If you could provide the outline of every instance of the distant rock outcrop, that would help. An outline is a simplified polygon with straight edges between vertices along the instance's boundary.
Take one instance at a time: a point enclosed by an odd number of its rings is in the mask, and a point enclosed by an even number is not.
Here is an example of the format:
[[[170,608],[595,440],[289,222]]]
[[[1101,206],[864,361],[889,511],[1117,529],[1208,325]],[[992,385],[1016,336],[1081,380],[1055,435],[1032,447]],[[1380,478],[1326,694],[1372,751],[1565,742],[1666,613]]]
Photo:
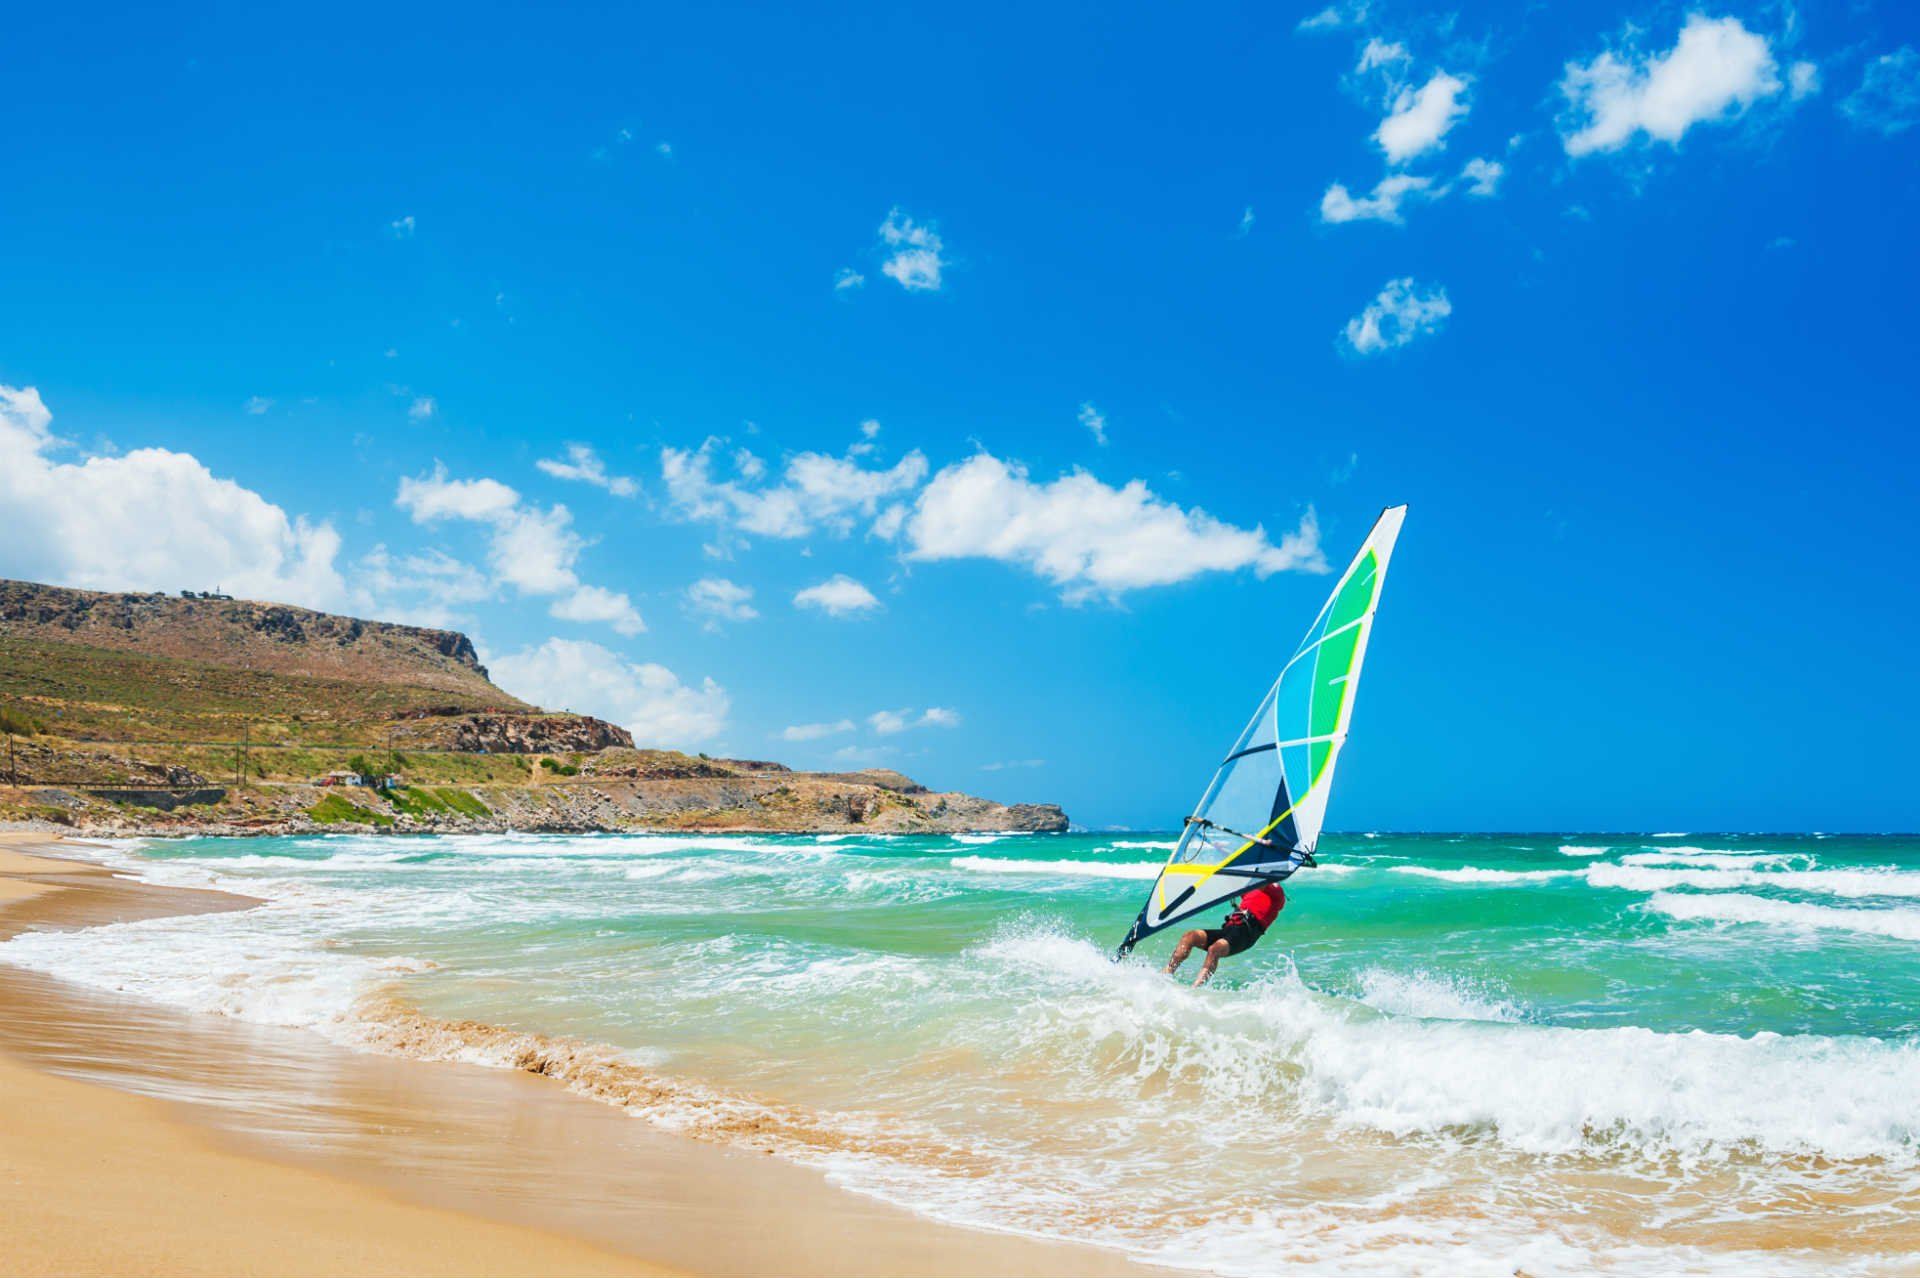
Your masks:
[[[492,684],[466,636],[453,631],[386,623],[216,595],[117,594],[0,580],[0,709],[11,749],[0,761],[0,821],[29,820],[109,833],[294,833],[346,825],[393,832],[475,830],[579,831],[700,830],[916,833],[1067,829],[1067,817],[1054,805],[1000,803],[956,792],[938,792],[889,768],[812,774],[767,761],[725,759],[636,746],[628,730],[595,717],[546,711],[519,701]],[[377,787],[320,785],[314,779],[339,772],[381,778]]]
[[[492,686],[468,636],[452,631],[365,620],[281,604],[199,596],[188,598],[152,593],[106,593],[0,579],[0,635],[19,640],[38,639],[292,676],[441,689],[523,709],[528,707]]]

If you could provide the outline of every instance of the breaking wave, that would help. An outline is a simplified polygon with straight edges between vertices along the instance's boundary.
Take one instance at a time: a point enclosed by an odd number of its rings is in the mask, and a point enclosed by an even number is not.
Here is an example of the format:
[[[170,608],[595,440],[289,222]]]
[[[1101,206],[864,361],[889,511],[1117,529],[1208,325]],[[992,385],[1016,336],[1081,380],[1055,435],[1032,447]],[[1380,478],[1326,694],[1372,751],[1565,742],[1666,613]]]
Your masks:
[[[1650,898],[1646,907],[1676,920],[1740,924],[1763,924],[1804,931],[1836,931],[1908,941],[1920,941],[1920,909],[1856,909],[1778,900],[1738,893],[1697,894],[1660,892]]]

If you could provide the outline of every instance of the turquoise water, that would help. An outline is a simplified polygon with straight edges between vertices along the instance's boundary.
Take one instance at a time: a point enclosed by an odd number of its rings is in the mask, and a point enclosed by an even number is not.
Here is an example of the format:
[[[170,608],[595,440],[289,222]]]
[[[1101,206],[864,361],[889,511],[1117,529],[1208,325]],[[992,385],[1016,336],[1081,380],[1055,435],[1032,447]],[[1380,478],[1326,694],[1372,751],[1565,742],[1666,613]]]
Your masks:
[[[847,1185],[951,1220],[1100,1242],[1150,1259],[1231,1273],[1263,1273],[1282,1261],[1359,1272],[1716,1268],[1920,1270],[1920,953],[1920,839],[1754,835],[1329,836],[1269,936],[1199,992],[1157,974],[1174,937],[1153,937],[1124,965],[1107,961],[1173,840],[1171,834],[956,837],[536,836],[194,840],[114,845],[109,856],[158,881],[226,887],[266,898],[261,910],[16,938],[0,957],[186,1007],[307,1028],[368,1049],[505,1060],[497,1036],[415,1015],[578,1041],[558,1077],[647,1119],[709,1139],[746,1141],[819,1166]]]

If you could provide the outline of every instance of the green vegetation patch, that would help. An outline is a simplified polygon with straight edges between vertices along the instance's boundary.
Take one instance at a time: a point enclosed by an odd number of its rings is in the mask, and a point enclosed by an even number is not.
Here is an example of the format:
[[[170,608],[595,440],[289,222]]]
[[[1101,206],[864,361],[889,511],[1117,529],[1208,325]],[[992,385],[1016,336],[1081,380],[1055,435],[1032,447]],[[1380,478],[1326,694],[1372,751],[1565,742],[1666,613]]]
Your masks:
[[[387,827],[395,824],[392,816],[362,808],[337,794],[330,794],[308,809],[307,815],[317,823],[324,824],[353,823]]]
[[[0,732],[26,736],[34,735],[45,731],[45,724],[40,720],[20,709],[9,706],[0,706]]]
[[[484,819],[492,816],[491,810],[479,799],[468,791],[451,788],[439,788],[433,792],[437,798],[454,812],[473,818]]]
[[[396,787],[386,793],[387,800],[400,812],[415,817],[422,817],[448,813],[454,810],[450,806],[430,790],[418,787]]]
[[[564,764],[550,757],[544,757],[540,759],[540,767],[557,775],[570,777],[578,775],[580,770],[577,765],[570,763]]]

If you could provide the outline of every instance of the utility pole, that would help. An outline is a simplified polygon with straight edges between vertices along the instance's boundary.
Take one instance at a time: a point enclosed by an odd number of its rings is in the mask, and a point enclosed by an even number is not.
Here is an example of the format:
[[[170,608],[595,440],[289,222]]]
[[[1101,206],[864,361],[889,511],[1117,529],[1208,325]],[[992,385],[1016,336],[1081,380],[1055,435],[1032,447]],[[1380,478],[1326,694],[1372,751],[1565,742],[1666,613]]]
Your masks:
[[[13,735],[10,731],[7,735],[9,771],[10,783],[15,786],[19,785]]]
[[[389,726],[387,730],[387,775],[393,775],[395,770],[393,740],[394,734],[393,726]]]

